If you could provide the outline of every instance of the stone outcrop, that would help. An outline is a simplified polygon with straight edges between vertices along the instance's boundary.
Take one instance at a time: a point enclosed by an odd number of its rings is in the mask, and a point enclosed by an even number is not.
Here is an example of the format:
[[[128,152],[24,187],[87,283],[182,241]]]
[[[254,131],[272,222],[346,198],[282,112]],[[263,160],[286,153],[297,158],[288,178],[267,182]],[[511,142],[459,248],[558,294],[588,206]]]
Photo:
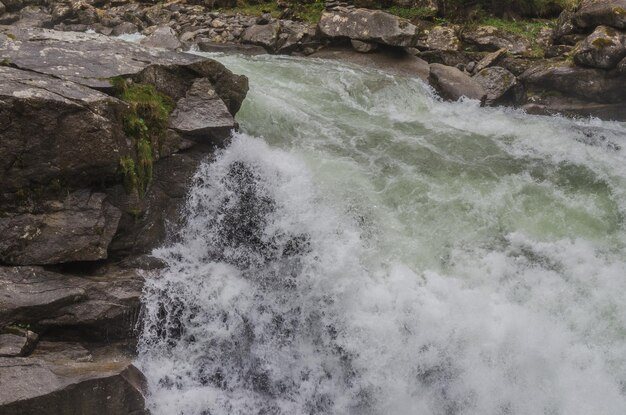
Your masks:
[[[152,257],[143,255],[162,243],[167,234],[167,222],[176,223],[191,178],[199,163],[229,136],[236,123],[234,117],[247,93],[247,78],[233,74],[220,63],[197,56],[166,51],[158,30],[153,31],[156,50],[98,34],[53,31],[24,25],[0,28],[0,165],[4,173],[0,177],[0,384],[0,414],[145,414],[142,375],[130,364],[140,310],[140,296],[146,274],[162,265]],[[57,2],[52,19],[74,25],[101,19],[88,2]],[[124,352],[100,345],[118,340]],[[138,123],[147,127],[138,135],[132,127]],[[156,23],[162,16],[156,12],[151,17]]]
[[[376,10],[340,8],[332,12],[323,12],[318,27],[320,33],[323,37],[333,39],[341,38],[358,40],[372,43],[378,43],[389,46],[410,47],[416,45],[418,39],[417,27],[406,20],[384,12]]]
[[[441,96],[442,98],[455,101],[463,97],[478,100],[484,104],[487,94],[483,87],[475,80],[457,68],[447,66],[439,64],[430,64],[430,70],[429,81],[431,85]]]

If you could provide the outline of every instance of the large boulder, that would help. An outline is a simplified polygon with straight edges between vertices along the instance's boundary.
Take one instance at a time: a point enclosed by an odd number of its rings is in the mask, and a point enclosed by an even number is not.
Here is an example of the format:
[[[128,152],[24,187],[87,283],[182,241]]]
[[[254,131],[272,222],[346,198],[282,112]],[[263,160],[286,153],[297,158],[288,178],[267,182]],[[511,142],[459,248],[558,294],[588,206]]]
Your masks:
[[[522,95],[518,85],[517,78],[511,72],[504,68],[495,66],[486,68],[480,71],[473,77],[485,90],[487,94],[486,103],[488,105],[515,104],[520,101]]]
[[[106,193],[91,193],[88,189],[69,194],[63,201],[50,201],[43,212],[9,214],[5,217],[0,218],[0,260],[6,263],[15,265],[36,264],[54,264],[79,261],[93,261],[107,258],[107,249],[117,229],[121,212],[106,201]]]
[[[463,31],[461,35],[464,41],[475,46],[479,51],[496,51],[503,48],[512,54],[523,54],[529,52],[531,48],[530,41],[519,35],[507,32],[492,26],[484,25],[472,29]]]
[[[593,33],[586,38],[574,51],[574,61],[579,65],[605,69],[610,69],[615,68],[620,61],[626,56],[626,33],[607,26],[598,26]]]
[[[578,10],[573,17],[573,21],[576,26],[582,28],[593,28],[600,25],[605,25],[626,30],[626,0],[583,0]]]
[[[430,64],[430,70],[429,81],[431,85],[439,94],[444,99],[455,101],[463,97],[478,100],[483,104],[487,96],[485,89],[475,80],[460,70],[456,68],[438,64]]]
[[[171,27],[164,25],[155,28],[148,36],[141,40],[141,44],[145,46],[153,47],[171,50],[175,50],[182,47],[182,44],[179,39],[175,31]]]
[[[406,20],[379,10],[355,9],[339,8],[335,11],[323,13],[318,25],[318,29],[322,37],[334,39],[341,38],[354,39],[369,42],[373,42],[391,46],[411,47],[416,45],[418,38],[417,27]]]
[[[242,43],[260,46],[270,52],[275,52],[277,48],[277,45],[280,28],[280,24],[276,21],[269,24],[256,24],[249,27],[245,30],[241,36]]]
[[[146,387],[146,381],[142,373],[132,365],[130,356],[110,347],[104,347],[91,351],[77,344],[69,343],[59,343],[57,347],[42,347],[43,350],[28,358],[0,358],[0,377],[2,384],[0,391],[0,414],[41,415],[80,415],[89,414],[112,415],[137,415],[146,413],[144,395]]]
[[[115,178],[120,158],[130,153],[130,146],[123,131],[122,120],[126,104],[108,95],[75,83],[38,73],[31,69],[21,70],[9,67],[0,67],[0,166],[3,172],[0,181],[0,192],[27,192],[38,186],[48,187],[56,179],[71,185],[88,185]],[[4,45],[9,48],[2,54],[14,65],[13,57],[18,57],[18,52],[10,48],[11,39],[4,37]]]
[[[592,68],[585,68],[573,65],[566,62],[542,62],[526,70],[519,78],[527,88],[536,91],[556,91],[568,96],[599,103],[621,103],[626,102],[626,97],[623,93],[626,89],[626,76],[614,70],[610,71]]]

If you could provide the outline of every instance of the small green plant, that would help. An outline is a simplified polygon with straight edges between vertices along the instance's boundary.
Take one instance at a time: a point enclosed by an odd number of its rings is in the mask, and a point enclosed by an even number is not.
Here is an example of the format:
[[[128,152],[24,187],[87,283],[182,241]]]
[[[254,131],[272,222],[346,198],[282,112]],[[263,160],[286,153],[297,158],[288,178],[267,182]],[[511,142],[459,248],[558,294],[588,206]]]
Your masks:
[[[129,111],[124,118],[124,128],[126,135],[134,140],[134,157],[127,156],[120,159],[119,170],[123,177],[125,187],[129,193],[136,189],[142,197],[152,179],[155,147],[160,146],[167,130],[169,122],[169,116],[174,107],[174,103],[171,98],[157,91],[153,85],[147,84],[133,84],[120,77],[110,79],[117,97],[129,105]]]
[[[7,38],[8,38],[14,41],[16,40],[16,36],[12,33],[6,33]]]
[[[11,61],[7,58],[3,58],[5,59],[0,60],[0,66],[11,66]]]

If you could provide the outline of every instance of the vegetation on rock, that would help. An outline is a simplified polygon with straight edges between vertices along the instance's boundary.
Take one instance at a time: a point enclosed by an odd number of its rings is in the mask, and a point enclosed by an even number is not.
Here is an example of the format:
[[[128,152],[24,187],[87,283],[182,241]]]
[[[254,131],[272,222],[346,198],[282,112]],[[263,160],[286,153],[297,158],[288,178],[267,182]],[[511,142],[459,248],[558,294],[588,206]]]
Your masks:
[[[123,78],[118,77],[111,80],[116,92],[117,97],[129,105],[129,111],[124,118],[124,128],[127,135],[134,140],[135,148],[135,153],[134,157],[125,156],[120,159],[119,169],[124,179],[124,185],[129,193],[136,189],[140,195],[144,194],[152,178],[153,163],[155,156],[155,145],[157,149],[162,142],[169,123],[169,116],[174,108],[174,102],[170,97],[158,92],[153,85],[145,84],[133,84]]]

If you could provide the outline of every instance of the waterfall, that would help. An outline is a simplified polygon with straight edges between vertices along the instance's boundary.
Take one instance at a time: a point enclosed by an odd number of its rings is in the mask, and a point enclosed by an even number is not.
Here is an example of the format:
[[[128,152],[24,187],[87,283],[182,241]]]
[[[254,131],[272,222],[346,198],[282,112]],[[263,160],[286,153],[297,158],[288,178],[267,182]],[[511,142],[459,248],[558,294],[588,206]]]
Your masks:
[[[442,103],[422,82],[322,60],[276,57],[217,56],[226,66],[250,77],[251,91],[238,117],[243,131],[234,135],[228,146],[203,163],[193,179],[186,206],[186,220],[175,239],[153,253],[167,264],[163,272],[147,281],[143,298],[145,310],[138,363],[149,379],[149,407],[154,415],[290,414],[575,415],[626,413],[626,236],[626,124],[534,116],[510,109],[481,107],[475,102]]]

